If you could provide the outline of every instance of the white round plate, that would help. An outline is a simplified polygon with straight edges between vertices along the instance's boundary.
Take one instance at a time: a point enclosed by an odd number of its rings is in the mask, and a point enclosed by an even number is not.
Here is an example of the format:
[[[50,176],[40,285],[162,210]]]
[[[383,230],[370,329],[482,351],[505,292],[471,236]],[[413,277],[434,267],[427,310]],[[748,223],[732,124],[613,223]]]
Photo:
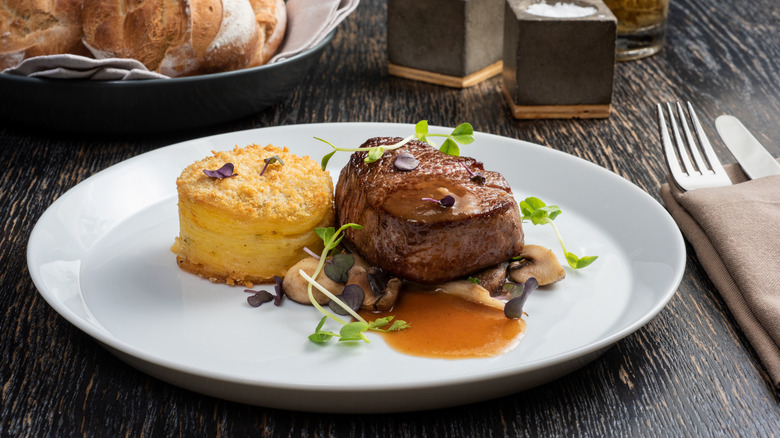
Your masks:
[[[518,200],[534,195],[564,211],[556,220],[568,250],[580,255],[599,255],[597,262],[580,271],[567,268],[566,280],[535,292],[526,303],[527,335],[516,349],[496,358],[452,360],[418,358],[397,353],[372,334],[370,344],[312,344],[307,338],[322,317],[315,309],[286,300],[280,308],[269,303],[258,308],[248,306],[243,288],[214,284],[180,270],[170,249],[178,230],[176,179],[183,168],[213,151],[256,143],[290,147],[291,152],[318,160],[332,149],[312,137],[324,138],[341,147],[356,147],[372,136],[407,136],[414,132],[413,124],[346,123],[284,126],[237,132],[184,142],[137,156],[92,176],[64,194],[40,217],[28,243],[28,269],[43,298],[62,316],[132,366],[172,384],[212,396],[269,407],[308,411],[354,413],[410,411],[451,406],[508,395],[556,379],[590,362],[616,342],[644,325],[666,305],[681,280],[685,261],[684,241],[674,222],[658,202],[626,180],[592,163],[539,145],[477,132],[474,143],[461,147],[461,154],[476,157],[489,169],[504,173]],[[564,256],[551,227],[526,224],[526,242],[551,247],[562,261]],[[349,154],[337,152],[328,167],[335,179]],[[431,132],[447,133],[450,129],[432,127]]]

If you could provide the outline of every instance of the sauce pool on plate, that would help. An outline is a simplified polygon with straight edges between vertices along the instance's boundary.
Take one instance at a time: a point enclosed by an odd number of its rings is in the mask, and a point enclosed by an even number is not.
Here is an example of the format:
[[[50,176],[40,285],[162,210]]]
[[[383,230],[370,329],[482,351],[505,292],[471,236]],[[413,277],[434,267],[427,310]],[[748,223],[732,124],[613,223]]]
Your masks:
[[[411,324],[409,329],[381,334],[386,343],[395,350],[405,354],[422,357],[450,359],[482,358],[500,355],[507,352],[518,345],[525,332],[526,324],[522,319],[508,319],[501,310],[480,305],[436,290],[414,289],[406,288],[401,292],[395,306],[391,311],[378,313],[361,311],[360,315],[367,320],[371,320],[392,315]]]

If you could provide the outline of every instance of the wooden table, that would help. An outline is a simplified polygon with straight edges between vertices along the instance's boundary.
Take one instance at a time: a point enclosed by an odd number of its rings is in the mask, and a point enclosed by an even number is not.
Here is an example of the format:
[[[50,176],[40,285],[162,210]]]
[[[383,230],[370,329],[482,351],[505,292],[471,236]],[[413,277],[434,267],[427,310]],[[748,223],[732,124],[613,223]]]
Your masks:
[[[292,95],[267,110],[241,120],[201,129],[152,135],[108,136],[50,132],[0,123],[1,198],[0,342],[0,435],[56,436],[81,434],[92,436],[244,435],[279,436],[476,436],[777,435],[780,430],[779,398],[752,349],[690,248],[686,270],[677,294],[655,320],[618,343],[595,362],[557,381],[501,399],[431,412],[360,416],[315,414],[268,409],[214,399],[161,382],[126,365],[57,314],[39,297],[26,269],[25,249],[32,227],[51,202],[85,178],[116,163],[162,146],[206,135],[256,127],[323,122],[415,122],[422,119],[447,127],[468,120],[477,130],[542,144],[597,163],[641,187],[657,200],[665,169],[656,133],[655,103],[687,99],[695,102],[706,129],[715,140],[714,117],[726,112],[739,117],[776,156],[780,155],[780,7],[776,0],[672,0],[667,47],[655,57],[616,65],[612,115],[607,120],[513,120],[503,100],[498,76],[467,90],[452,89],[391,77],[387,75],[385,43],[386,4],[378,0],[364,0],[355,13],[345,21],[314,72]],[[734,162],[720,141],[713,142],[723,162]]]

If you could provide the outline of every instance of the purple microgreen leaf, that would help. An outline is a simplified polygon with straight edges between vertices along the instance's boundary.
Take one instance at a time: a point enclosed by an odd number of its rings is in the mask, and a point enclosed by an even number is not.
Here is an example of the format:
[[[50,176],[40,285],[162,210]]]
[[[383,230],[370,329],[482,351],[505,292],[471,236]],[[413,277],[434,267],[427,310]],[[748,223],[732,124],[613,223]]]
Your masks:
[[[462,165],[472,177],[475,175],[474,172],[472,172],[464,162],[461,162]]]
[[[452,195],[447,195],[445,196],[439,200],[432,198],[421,198],[421,200],[425,201],[434,202],[438,203],[441,206],[446,208],[451,207],[455,204],[455,199]]]
[[[220,179],[234,177],[239,174],[233,172],[235,166],[231,163],[227,163],[220,168],[216,170],[212,170],[204,169],[203,171],[207,176]]]
[[[535,277],[531,277],[526,280],[526,281],[523,286],[523,294],[530,294],[533,290],[537,289],[539,285],[538,281]]]
[[[348,271],[355,265],[354,257],[350,254],[345,254],[341,253],[333,256],[330,263],[326,263],[324,266],[324,272],[332,281],[339,283],[345,283],[348,279]]]
[[[274,298],[274,302],[275,306],[280,306],[282,302],[284,296],[283,287],[283,278],[279,276],[274,276],[275,283],[274,288],[276,294]]]
[[[522,317],[523,313],[523,307],[530,293],[538,287],[538,281],[533,277],[531,277],[523,284],[522,291],[519,296],[516,296],[508,301],[505,305],[504,312],[507,318],[514,319]],[[516,289],[520,289],[518,284]]]
[[[444,207],[452,207],[455,203],[455,199],[452,195],[448,195],[444,197],[438,202]]]
[[[470,180],[474,182],[479,184],[483,184],[487,180],[486,179],[482,174],[481,172],[476,172],[476,173],[472,171],[467,167],[465,163],[461,162],[462,166],[466,169],[470,176]]]
[[[408,171],[416,169],[419,165],[419,161],[410,153],[406,152],[400,152],[396,157],[394,161],[394,165],[396,169],[404,171]]]
[[[354,311],[357,311],[363,303],[365,294],[362,288],[356,284],[350,284],[345,287],[341,295],[337,297],[341,302],[345,304]],[[329,300],[329,306],[334,312],[340,315],[345,316],[350,313],[333,300]]]
[[[258,307],[264,303],[274,300],[274,296],[270,293],[266,291],[255,291],[250,289],[246,289],[245,292],[252,293],[247,299],[248,304],[253,307]]]
[[[263,160],[265,163],[263,168],[261,172],[260,171],[260,176],[262,176],[266,170],[269,165],[279,161],[280,165],[284,165],[284,163],[278,155],[274,155],[274,156],[267,158]]]

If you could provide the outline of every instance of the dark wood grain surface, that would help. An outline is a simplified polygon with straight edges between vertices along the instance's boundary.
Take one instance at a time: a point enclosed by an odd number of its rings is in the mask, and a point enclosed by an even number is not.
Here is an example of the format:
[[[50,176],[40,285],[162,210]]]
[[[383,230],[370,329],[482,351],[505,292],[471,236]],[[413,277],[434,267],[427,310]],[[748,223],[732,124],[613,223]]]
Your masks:
[[[150,135],[98,136],[81,133],[48,132],[0,121],[0,215],[3,219],[0,246],[0,436],[140,436],[385,436],[390,437],[539,436],[772,436],[780,434],[779,392],[771,384],[755,354],[691,250],[680,288],[666,308],[643,328],[624,339],[591,364],[557,381],[517,394],[490,401],[437,411],[384,415],[330,415],[276,410],[224,401],[184,390],[150,377],[121,362],[92,339],[63,319],[38,295],[26,267],[25,250],[31,230],[45,209],[67,190],[93,174],[123,160],[166,145],[207,135],[257,127],[322,122],[414,122],[426,118],[431,124],[451,126],[468,120],[477,130],[546,145],[596,163],[638,185],[656,199],[665,171],[657,137],[654,113],[657,101],[693,100],[707,131],[715,141],[714,118],[726,112],[739,117],[774,156],[780,156],[780,4],[775,0],[672,0],[667,47],[655,57],[616,65],[612,116],[602,120],[514,120],[503,101],[499,77],[462,91],[387,76],[384,1],[365,0],[341,27],[316,68],[294,93],[271,108],[241,120],[201,129]],[[734,162],[719,140],[713,142],[723,162]]]

